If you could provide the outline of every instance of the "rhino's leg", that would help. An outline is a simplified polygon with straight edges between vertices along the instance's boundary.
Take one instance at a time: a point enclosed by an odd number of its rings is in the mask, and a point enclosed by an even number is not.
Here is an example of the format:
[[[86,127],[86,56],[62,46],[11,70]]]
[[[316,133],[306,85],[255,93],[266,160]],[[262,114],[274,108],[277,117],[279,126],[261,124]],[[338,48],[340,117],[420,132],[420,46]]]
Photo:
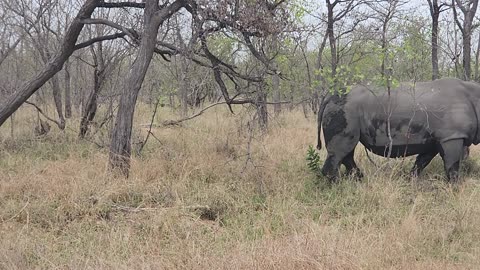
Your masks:
[[[342,161],[342,164],[345,165],[346,169],[346,173],[350,175],[353,175],[358,178],[363,178],[363,174],[356,164],[354,160],[354,150],[353,150],[348,154],[346,155]]]
[[[444,162],[444,165],[447,177],[450,182],[457,182],[459,179],[459,171],[460,163],[463,158],[464,154],[464,150],[463,139],[454,139],[456,140],[451,140],[444,142],[440,144],[440,153]]]
[[[335,182],[339,174],[339,166],[350,153],[352,158],[347,158],[347,161],[353,161],[353,152],[358,141],[359,135],[358,133],[348,132],[343,132],[345,133],[336,134],[327,140],[326,139],[326,143],[328,154],[327,158],[322,169],[322,174],[328,178],[330,182]],[[348,166],[356,167],[355,163],[349,162]]]
[[[337,155],[332,153],[328,153],[328,155],[325,161],[321,171],[323,175],[327,177],[330,182],[334,182],[337,180],[338,174],[338,170],[340,162],[342,159]]]
[[[432,152],[420,154],[417,157],[414,165],[411,171],[411,175],[414,177],[418,177],[423,170],[431,161],[438,153],[438,151],[432,151]]]

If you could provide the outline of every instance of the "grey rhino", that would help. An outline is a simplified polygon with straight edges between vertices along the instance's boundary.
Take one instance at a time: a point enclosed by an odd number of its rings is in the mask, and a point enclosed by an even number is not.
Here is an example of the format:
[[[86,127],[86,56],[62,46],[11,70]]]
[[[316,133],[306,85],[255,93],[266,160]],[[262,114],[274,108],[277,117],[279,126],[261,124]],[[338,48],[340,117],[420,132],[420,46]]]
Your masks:
[[[480,143],[479,125],[480,93],[480,84],[449,78],[427,82],[405,83],[392,90],[389,98],[386,89],[380,90],[370,86],[360,85],[354,86],[348,94],[343,95],[333,94],[326,97],[319,110],[318,117],[318,141],[317,150],[322,148],[320,136],[322,126],[328,155],[321,172],[332,181],[336,180],[340,164],[345,165],[348,173],[352,173],[359,177],[363,176],[354,159],[354,150],[358,142],[362,143],[368,150],[378,155],[395,158],[414,155],[418,155],[412,170],[413,175],[418,175],[439,152],[442,157],[448,181],[457,182],[459,177],[459,166],[469,145]]]

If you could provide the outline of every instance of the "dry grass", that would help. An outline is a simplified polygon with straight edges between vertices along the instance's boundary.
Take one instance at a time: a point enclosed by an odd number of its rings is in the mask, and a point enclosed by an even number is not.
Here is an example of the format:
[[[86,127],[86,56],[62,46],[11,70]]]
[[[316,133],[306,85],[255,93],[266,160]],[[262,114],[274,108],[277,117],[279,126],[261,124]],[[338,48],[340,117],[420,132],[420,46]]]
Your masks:
[[[323,269],[476,269],[480,263],[480,187],[477,179],[480,174],[474,167],[458,192],[444,182],[442,164],[436,159],[422,179],[412,182],[404,175],[412,161],[391,161],[375,158],[375,166],[368,161],[362,147],[357,152],[357,158],[367,177],[361,183],[345,179],[333,187],[317,181],[306,166],[305,155],[308,145],[315,143],[315,125],[313,119],[305,119],[300,112],[289,112],[272,121],[268,134],[250,136],[246,124],[250,116],[245,112],[230,116],[224,109],[217,109],[179,127],[154,129],[157,139],[151,138],[142,155],[134,158],[131,179],[114,179],[106,169],[107,152],[91,143],[77,140],[75,134],[76,122],[65,133],[55,130],[45,138],[33,140],[32,115],[30,109],[25,109],[17,115],[16,139],[11,141],[8,124],[0,128],[0,269]],[[148,123],[150,110],[142,107],[137,116],[137,123]],[[162,109],[156,122],[175,117],[166,109]],[[144,136],[145,131],[137,127],[136,136]],[[480,153],[473,150],[473,164]],[[251,157],[246,154],[251,140]]]

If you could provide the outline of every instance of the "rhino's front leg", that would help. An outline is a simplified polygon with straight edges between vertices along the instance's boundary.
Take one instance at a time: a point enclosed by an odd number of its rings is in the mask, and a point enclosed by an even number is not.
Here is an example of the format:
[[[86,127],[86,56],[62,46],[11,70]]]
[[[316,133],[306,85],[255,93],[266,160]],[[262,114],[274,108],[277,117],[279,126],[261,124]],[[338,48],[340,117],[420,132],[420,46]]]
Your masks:
[[[463,139],[456,139],[452,140],[440,143],[440,153],[444,162],[444,165],[447,177],[450,182],[458,182],[459,178],[459,172],[460,164],[463,158],[464,154],[464,147],[463,143],[464,143]]]
[[[325,161],[321,171],[324,176],[328,178],[329,182],[333,182],[332,183],[336,181],[339,175],[339,166],[341,159],[336,155],[329,153],[326,160]]]

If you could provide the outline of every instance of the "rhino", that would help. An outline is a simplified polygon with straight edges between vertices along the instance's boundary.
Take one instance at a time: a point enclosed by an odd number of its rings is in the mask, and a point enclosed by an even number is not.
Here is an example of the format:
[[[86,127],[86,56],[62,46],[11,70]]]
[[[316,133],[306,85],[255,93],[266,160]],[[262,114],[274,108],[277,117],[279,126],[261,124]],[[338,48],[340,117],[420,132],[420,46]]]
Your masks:
[[[412,171],[413,175],[418,176],[438,153],[442,157],[447,178],[449,182],[459,182],[459,168],[469,146],[480,142],[479,126],[480,104],[480,84],[452,78],[446,78],[428,82],[404,83],[390,90],[390,96],[385,89],[367,85],[356,85],[346,94],[330,94],[325,97],[319,109],[318,116],[318,136],[317,149],[322,149],[321,134],[322,128],[328,155],[321,170],[322,174],[331,181],[335,181],[338,176],[339,167],[342,163],[348,172],[360,178],[364,175],[356,164],[354,158],[355,148],[359,141],[371,152],[384,157],[396,158],[417,155]]]

